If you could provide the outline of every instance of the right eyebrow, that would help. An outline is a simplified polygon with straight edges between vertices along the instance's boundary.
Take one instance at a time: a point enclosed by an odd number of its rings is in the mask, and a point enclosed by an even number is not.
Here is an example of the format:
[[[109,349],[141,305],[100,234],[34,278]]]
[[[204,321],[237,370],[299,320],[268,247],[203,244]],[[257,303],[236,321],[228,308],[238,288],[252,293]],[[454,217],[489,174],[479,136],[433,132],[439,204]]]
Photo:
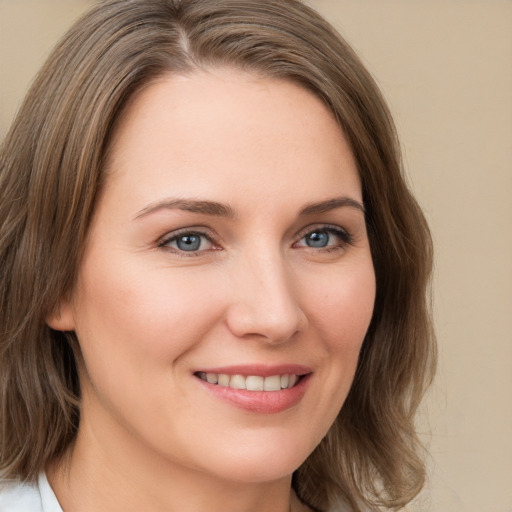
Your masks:
[[[136,220],[161,210],[169,210],[176,209],[196,213],[207,215],[234,218],[235,216],[235,212],[231,206],[221,203],[213,201],[178,198],[167,198],[155,202],[148,205],[138,212],[134,219]]]

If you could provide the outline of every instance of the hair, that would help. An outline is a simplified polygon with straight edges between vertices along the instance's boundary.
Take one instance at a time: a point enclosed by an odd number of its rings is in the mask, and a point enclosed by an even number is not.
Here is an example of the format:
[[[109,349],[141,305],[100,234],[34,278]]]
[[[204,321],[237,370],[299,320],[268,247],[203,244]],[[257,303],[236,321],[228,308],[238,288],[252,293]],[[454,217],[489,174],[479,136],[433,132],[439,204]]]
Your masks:
[[[75,437],[80,419],[80,392],[76,363],[79,352],[76,336],[51,330],[44,322],[74,286],[97,196],[101,188],[107,151],[114,126],[129,98],[146,83],[165,74],[188,74],[200,69],[231,67],[266,77],[296,82],[323,100],[338,121],[351,146],[360,176],[377,287],[373,316],[363,344],[353,385],[338,417],[323,440],[293,475],[293,486],[301,500],[315,508],[325,511],[343,502],[357,512],[368,506],[399,510],[421,490],[425,479],[423,448],[415,432],[414,417],[420,401],[433,376],[436,356],[427,291],[432,263],[432,246],[427,224],[405,181],[394,123],[377,86],[352,49],[331,26],[310,8],[296,0],[109,0],[96,6],[70,29],[39,72],[0,150],[0,472],[4,477],[31,480],[51,462],[61,457]]]

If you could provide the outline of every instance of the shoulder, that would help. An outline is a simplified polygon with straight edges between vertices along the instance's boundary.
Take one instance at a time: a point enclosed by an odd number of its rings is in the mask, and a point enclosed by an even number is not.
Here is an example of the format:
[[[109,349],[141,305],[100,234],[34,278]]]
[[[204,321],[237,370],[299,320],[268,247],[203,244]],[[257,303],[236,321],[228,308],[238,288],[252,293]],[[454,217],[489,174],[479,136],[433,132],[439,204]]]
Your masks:
[[[41,497],[37,483],[28,483],[8,481],[0,481],[0,512],[43,512]]]

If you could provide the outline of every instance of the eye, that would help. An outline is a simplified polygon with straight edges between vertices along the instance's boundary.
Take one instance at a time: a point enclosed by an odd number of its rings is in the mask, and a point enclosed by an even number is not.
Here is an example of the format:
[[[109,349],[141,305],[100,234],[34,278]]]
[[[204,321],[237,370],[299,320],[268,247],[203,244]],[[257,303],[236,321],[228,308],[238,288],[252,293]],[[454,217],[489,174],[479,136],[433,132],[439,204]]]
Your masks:
[[[213,248],[213,244],[210,238],[206,234],[198,232],[181,232],[168,237],[159,244],[162,247],[171,249],[175,251],[191,253],[209,250]]]
[[[305,244],[310,247],[319,248],[328,246],[331,238],[330,233],[323,231],[315,231],[310,233],[304,237]]]
[[[351,236],[345,231],[340,228],[330,227],[322,227],[308,231],[295,245],[301,247],[307,247],[315,249],[332,249],[341,248],[347,244],[353,243],[352,242]]]

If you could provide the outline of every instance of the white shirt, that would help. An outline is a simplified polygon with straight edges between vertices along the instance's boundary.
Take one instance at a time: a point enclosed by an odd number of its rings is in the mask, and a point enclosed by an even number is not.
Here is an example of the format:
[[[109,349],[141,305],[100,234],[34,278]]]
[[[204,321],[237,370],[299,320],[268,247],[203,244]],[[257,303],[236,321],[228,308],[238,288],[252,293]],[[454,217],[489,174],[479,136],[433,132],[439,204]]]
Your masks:
[[[54,493],[47,480],[45,472],[39,474],[37,482],[33,484],[16,482],[0,483],[0,512],[63,512]]]
[[[45,473],[43,472],[39,474],[37,482],[33,484],[14,482],[0,482],[0,512],[63,512],[54,493],[47,480]],[[341,508],[338,512],[348,512],[348,509]]]

